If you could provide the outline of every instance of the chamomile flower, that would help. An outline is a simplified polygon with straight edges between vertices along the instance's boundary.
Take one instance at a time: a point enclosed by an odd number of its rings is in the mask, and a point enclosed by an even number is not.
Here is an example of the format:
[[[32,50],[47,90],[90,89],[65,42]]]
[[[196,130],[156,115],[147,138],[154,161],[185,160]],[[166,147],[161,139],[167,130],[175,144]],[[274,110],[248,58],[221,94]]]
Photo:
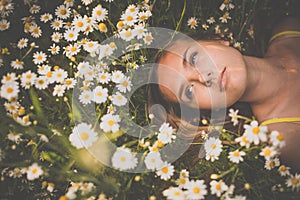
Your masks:
[[[79,35],[78,31],[74,29],[67,29],[64,34],[64,37],[67,41],[71,42],[69,41],[76,41]]]
[[[18,70],[19,69],[23,69],[23,66],[24,62],[19,60],[20,59],[15,59],[17,60],[13,60],[11,63],[11,67],[14,69]]]
[[[134,15],[136,15],[138,12],[139,11],[137,6],[133,4],[130,5],[126,8],[125,13],[130,13]]]
[[[44,52],[40,51],[39,52],[35,52],[33,55],[33,60],[34,64],[41,64],[46,61],[47,57],[47,56]]]
[[[164,190],[163,193],[163,197],[164,195],[167,199],[174,200],[181,200],[186,199],[186,197],[183,190],[177,187],[169,187],[169,188]]]
[[[136,157],[130,150],[130,149],[123,147],[119,147],[115,152],[112,157],[112,165],[115,169],[126,170],[132,169],[136,167],[138,162]]]
[[[265,166],[264,167],[268,170],[270,170],[274,168],[279,166],[280,164],[280,162],[278,158],[272,158],[265,161]]]
[[[107,72],[100,72],[97,77],[97,81],[98,81],[102,84],[107,84],[110,80],[110,74]]]
[[[78,73],[80,77],[84,77],[82,76],[87,73],[91,68],[91,66],[89,62],[80,62],[77,67]]]
[[[57,31],[59,30],[63,27],[63,23],[64,24],[62,20],[58,19],[54,19],[51,23],[51,28]]]
[[[80,50],[81,45],[77,43],[73,44],[69,44],[68,46],[64,47],[64,52],[66,55],[68,57],[76,55],[80,52],[81,48]]]
[[[119,70],[116,70],[112,72],[111,76],[111,80],[115,83],[120,83],[124,76],[123,72]]]
[[[121,30],[119,34],[121,38],[122,39],[126,41],[131,41],[135,36],[135,32],[130,28],[126,29]]]
[[[92,0],[81,0],[82,3],[86,6],[92,3],[94,1]]]
[[[211,24],[215,23],[215,21],[214,17],[210,17],[205,21],[209,24]]]
[[[126,104],[127,103],[127,99],[119,92],[117,92],[113,95],[112,96],[112,104],[116,105],[117,106],[122,106]]]
[[[39,13],[39,12],[41,8],[41,7],[35,4],[34,4],[30,7],[29,11],[31,14],[35,14]]]
[[[131,89],[131,84],[132,86],[130,79],[130,77],[128,77],[124,76],[123,79],[121,79],[120,83],[116,86],[120,92],[124,92],[132,90]]]
[[[268,130],[266,126],[259,126],[257,121],[253,121],[249,124],[251,125],[245,124],[244,126],[245,130],[244,134],[246,137],[248,141],[252,142],[256,145],[258,145],[260,141],[265,142],[267,140],[267,136],[266,134]]]
[[[32,37],[37,38],[41,37],[42,35],[42,31],[40,27],[41,26],[39,26],[35,24],[34,25],[30,27],[29,31],[30,31]]]
[[[47,88],[49,83],[48,84],[48,80],[46,76],[40,76],[35,79],[35,84],[34,84],[36,88],[42,90]]]
[[[59,54],[60,48],[61,47],[55,44],[52,44],[48,50],[49,51],[50,51],[52,55],[56,55]]]
[[[55,69],[53,73],[53,77],[55,81],[55,82],[59,83],[63,83],[65,78],[67,78],[68,74],[67,71],[66,71],[62,69],[56,69],[56,71]]]
[[[161,179],[166,181],[166,180],[170,179],[172,175],[173,175],[175,170],[174,171],[174,166],[167,162],[163,162],[160,167],[158,167],[156,171],[156,175],[158,175]]]
[[[290,175],[290,170],[291,168],[287,166],[283,165],[279,166],[278,170],[281,176],[286,176]]]
[[[39,66],[38,67],[38,73],[41,75],[45,75],[49,72],[51,71],[51,67],[48,65],[41,65]]]
[[[92,52],[96,52],[98,47],[98,42],[96,41],[89,41],[84,44],[83,45],[83,49],[88,52],[90,53]]]
[[[15,143],[19,144],[23,139],[21,138],[22,134],[20,134],[22,133],[12,132],[7,135],[8,140],[9,140]]]
[[[56,43],[58,43],[62,37],[62,34],[58,32],[53,32],[53,34],[51,36],[51,40]]]
[[[204,147],[206,152],[206,160],[211,160],[212,162],[218,159],[219,155],[221,154],[223,145],[222,144],[221,140],[217,138],[211,137],[205,141]]]
[[[120,19],[124,22],[125,25],[132,26],[137,22],[137,13],[128,12],[124,12],[126,13],[122,14]]]
[[[222,193],[228,190],[228,187],[222,180],[218,181],[214,180],[210,182],[210,186],[211,194],[216,194],[216,196],[220,197]]]
[[[145,11],[138,12],[138,14],[137,14],[139,22],[143,22],[148,19],[148,18],[152,16],[152,15],[151,11],[147,10]]]
[[[87,18],[80,17],[82,16],[78,16],[74,18],[72,22],[72,26],[74,30],[75,29],[77,32],[84,31],[86,30],[88,23],[86,19]]]
[[[231,122],[233,122],[233,125],[236,126],[237,125],[239,121],[238,120],[238,114],[239,110],[237,110],[239,109],[235,110],[231,108],[230,110],[229,108],[229,117],[231,118]]]
[[[64,4],[68,7],[72,7],[74,4],[74,0],[64,0]]]
[[[53,19],[53,18],[52,14],[48,13],[45,13],[40,16],[40,20],[45,23]]]
[[[138,25],[134,25],[134,30],[135,34],[137,37],[137,39],[142,39],[144,36],[146,32],[145,26],[142,24],[136,24]]]
[[[84,123],[80,123],[74,127],[72,132],[69,136],[69,140],[73,146],[77,148],[78,149],[85,147],[87,148],[91,146],[98,138],[98,134],[96,132],[92,130],[92,126],[90,124]]]
[[[157,136],[159,141],[160,141],[164,144],[170,143],[177,137],[173,134],[174,132],[174,131],[172,127],[168,123],[164,123],[160,126],[159,131],[158,136]]]
[[[240,143],[240,146],[246,146],[244,147],[249,148],[251,143],[250,142],[245,135],[242,135],[242,136],[235,139],[235,141]]]
[[[59,97],[63,96],[66,89],[66,86],[64,85],[55,85],[53,92],[53,96],[58,96]]]
[[[94,96],[94,98],[93,99],[95,103],[100,103],[98,104],[106,102],[108,97],[108,89],[106,88],[101,87],[103,86],[98,86],[93,90]]]
[[[21,38],[18,42],[17,47],[20,49],[22,49],[28,46],[28,39],[26,38]]]
[[[99,22],[104,21],[106,19],[108,12],[108,11],[99,4],[94,8],[93,7],[92,14],[92,18]]]
[[[2,31],[7,30],[10,26],[10,22],[5,19],[2,19],[0,22],[0,31]]]
[[[144,162],[146,166],[146,168],[150,170],[154,170],[161,166],[163,163],[162,159],[161,158],[161,154],[158,152],[149,152],[146,156]]]
[[[267,146],[263,148],[259,154],[259,155],[264,156],[266,160],[268,160],[272,158],[276,155],[277,155],[278,152],[277,151],[273,146]]]
[[[105,33],[108,31],[107,27],[105,23],[101,22],[100,24],[99,22],[98,28],[100,32]]]
[[[35,78],[36,80],[37,75],[29,70],[30,71],[24,72],[21,76],[21,83],[22,87],[26,88],[24,89],[29,89],[31,85],[32,86],[35,82]]]
[[[89,90],[85,90],[80,94],[79,98],[80,102],[85,105],[91,103],[93,99],[93,92]]]
[[[280,133],[277,131],[272,131],[270,134],[270,140],[273,146],[281,148],[285,146],[284,136]]]
[[[36,163],[34,163],[26,169],[27,177],[27,179],[31,181],[36,179],[40,177],[42,174],[43,176],[43,171],[41,167]]]
[[[146,45],[150,45],[152,43],[153,39],[153,37],[151,33],[149,32],[147,33],[145,33],[143,40]]]
[[[244,155],[245,157],[246,153],[242,151],[236,150],[232,152],[229,152],[229,156],[228,157],[231,162],[236,163],[242,162],[244,160],[243,157]]]
[[[295,173],[297,174],[293,175],[289,175],[291,176],[286,180],[286,184],[287,186],[292,188],[293,192],[294,190],[299,191],[300,185],[300,174]]]
[[[187,22],[189,27],[192,29],[196,29],[196,28],[198,25],[198,19],[195,17],[191,17],[187,20],[189,21]]]
[[[224,16],[222,16],[218,19],[223,23],[227,23],[230,18],[231,20],[230,14],[229,16],[229,12],[226,12],[222,15]]]
[[[65,79],[63,84],[67,87],[65,88],[68,89],[74,88],[77,82],[74,78],[68,78],[66,79]]]
[[[16,81],[17,79],[16,74],[14,73],[8,73],[2,77],[1,82],[3,84],[7,84],[5,83]]]
[[[11,113],[18,113],[18,111],[20,107],[20,106],[19,102],[15,101],[11,101],[13,102],[5,102],[4,105],[7,111]]]
[[[64,5],[59,5],[55,10],[55,14],[58,18],[63,19],[67,19],[70,15],[71,13],[70,8],[69,8]]]
[[[204,182],[204,180],[191,180],[186,184],[186,188],[187,190],[185,191],[186,199],[192,199],[197,200],[204,199],[207,194],[207,191],[206,186]]]
[[[231,0],[224,0],[224,1],[219,8],[222,12],[225,8],[228,10],[230,10],[234,8],[235,7],[234,4],[233,5]]]
[[[80,188],[81,191],[83,195],[84,195],[92,191],[92,190],[95,186],[94,183],[90,182],[85,182],[87,183],[83,183]]]
[[[120,122],[120,119],[118,115],[108,114],[104,115],[101,119],[100,128],[106,132],[113,131],[111,132],[115,132],[119,131],[119,127],[120,127],[118,123]]]

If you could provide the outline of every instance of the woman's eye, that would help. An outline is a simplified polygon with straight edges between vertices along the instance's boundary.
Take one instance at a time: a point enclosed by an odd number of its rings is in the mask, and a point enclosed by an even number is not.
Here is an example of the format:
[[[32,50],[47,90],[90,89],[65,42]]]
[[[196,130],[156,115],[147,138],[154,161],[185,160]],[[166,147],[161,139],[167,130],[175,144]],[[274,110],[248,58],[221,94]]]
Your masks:
[[[190,100],[192,99],[193,93],[193,86],[192,85],[188,87],[187,86],[185,93],[186,97]]]
[[[190,59],[190,63],[191,65],[195,65],[196,62],[197,52],[195,52],[191,54]]]

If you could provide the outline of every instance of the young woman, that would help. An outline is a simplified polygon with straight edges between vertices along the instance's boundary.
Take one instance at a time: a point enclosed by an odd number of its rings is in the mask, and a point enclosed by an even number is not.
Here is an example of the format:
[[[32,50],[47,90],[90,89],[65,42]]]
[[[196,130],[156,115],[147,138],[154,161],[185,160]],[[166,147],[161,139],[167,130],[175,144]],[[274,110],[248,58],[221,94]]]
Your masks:
[[[281,149],[281,162],[296,169],[300,169],[300,156],[298,152],[300,147],[300,28],[300,19],[289,17],[281,21],[273,30],[268,49],[263,58],[242,55],[239,51],[234,48],[229,46],[228,42],[220,40],[200,40],[196,41],[181,39],[174,41],[158,59],[158,68],[151,74],[156,78],[158,85],[150,87],[150,106],[156,104],[161,104],[165,109],[167,113],[167,120],[176,128],[184,121],[191,122],[186,119],[180,119],[180,104],[193,109],[217,109],[228,107],[238,102],[247,102],[251,107],[253,113],[257,120],[262,124],[268,126],[269,130],[276,130],[282,133],[286,142],[286,146]]]

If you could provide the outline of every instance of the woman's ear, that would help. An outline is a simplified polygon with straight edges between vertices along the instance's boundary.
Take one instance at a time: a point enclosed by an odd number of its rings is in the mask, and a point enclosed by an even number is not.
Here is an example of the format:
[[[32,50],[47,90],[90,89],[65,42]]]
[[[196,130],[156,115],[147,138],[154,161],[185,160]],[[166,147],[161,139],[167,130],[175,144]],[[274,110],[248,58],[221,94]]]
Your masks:
[[[222,39],[218,39],[220,40],[216,40],[221,44],[222,44],[226,46],[229,46],[230,44],[230,42]]]

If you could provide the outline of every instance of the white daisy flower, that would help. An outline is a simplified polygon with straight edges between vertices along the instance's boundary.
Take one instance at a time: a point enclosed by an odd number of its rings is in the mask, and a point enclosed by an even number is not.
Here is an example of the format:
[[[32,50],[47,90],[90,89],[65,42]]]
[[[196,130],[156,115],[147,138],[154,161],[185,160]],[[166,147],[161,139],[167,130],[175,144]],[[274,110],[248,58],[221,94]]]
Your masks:
[[[40,51],[39,52],[35,52],[33,55],[33,60],[34,64],[41,64],[46,61],[47,57],[47,56],[44,52]]]
[[[74,29],[78,32],[82,31],[82,32],[86,30],[88,23],[86,19],[80,16],[77,16],[73,19],[72,24],[73,29]]]
[[[102,103],[106,102],[108,97],[108,89],[106,88],[101,87],[103,86],[98,86],[93,90],[94,96],[94,102],[99,103],[99,104]]]
[[[229,152],[229,156],[228,157],[231,162],[236,163],[242,162],[244,160],[243,157],[244,155],[245,157],[246,153],[242,151],[236,150],[232,152]]]
[[[74,78],[68,78],[64,80],[64,84],[66,87],[66,89],[69,89],[74,88],[77,82]]]
[[[95,19],[95,20],[101,22],[99,21],[104,21],[106,19],[108,12],[108,11],[99,4],[94,8],[93,7],[92,14],[92,18]]]
[[[235,7],[234,4],[233,5],[231,0],[224,0],[224,1],[219,8],[222,12],[225,8],[228,10],[230,10],[234,8]]]
[[[27,177],[28,181],[29,179],[30,181],[38,178],[42,175],[43,175],[43,171],[41,167],[36,163],[34,163],[26,169]]]
[[[287,186],[292,188],[292,190],[294,190],[299,191],[300,185],[300,174],[295,173],[297,174],[293,175],[289,175],[291,176],[286,180],[286,184]]]
[[[40,76],[36,78],[35,81],[35,87],[38,89],[43,90],[47,88],[49,83],[48,84],[48,80],[46,76]]]
[[[128,93],[131,89],[132,83],[131,85],[130,77],[128,77],[124,76],[123,79],[121,79],[120,83],[116,86],[120,92],[126,93],[124,92],[128,91]]]
[[[34,4],[30,7],[29,12],[32,14],[36,14],[40,11],[41,7],[35,4]]]
[[[104,58],[111,55],[113,52],[114,48],[113,48],[108,44],[104,45],[98,45],[97,54],[98,52],[99,56],[98,58],[100,61]]]
[[[85,105],[91,103],[93,99],[93,92],[89,90],[85,90],[80,94],[79,98],[80,102]]]
[[[188,26],[192,29],[196,29],[196,28],[198,25],[198,19],[195,17],[190,17],[187,22]]]
[[[132,26],[137,22],[137,13],[128,12],[124,12],[126,13],[122,14],[120,19],[122,20],[125,25]]]
[[[2,77],[1,82],[3,84],[7,84],[5,83],[16,81],[17,79],[16,74],[14,73],[8,73]]]
[[[171,143],[172,141],[172,140],[176,139],[176,136],[172,133],[174,133],[174,129],[167,123],[164,123],[160,126],[159,131],[158,136],[157,136],[159,141],[160,141],[164,144]]]
[[[127,99],[119,92],[117,92],[113,95],[112,96],[112,104],[119,106],[123,106],[127,103]]]
[[[115,169],[126,170],[132,169],[136,167],[138,162],[137,158],[135,156],[130,150],[129,148],[122,147],[118,147],[114,154],[113,153],[112,160],[112,165]]]
[[[126,8],[125,13],[127,12],[128,13],[132,13],[130,14],[136,15],[138,13],[139,9],[137,8],[138,7],[133,4],[132,4],[130,5]]]
[[[228,187],[222,180],[218,181],[214,180],[210,182],[210,186],[211,194],[215,194],[219,197],[220,197],[222,193],[228,190]]]
[[[38,73],[41,75],[45,75],[49,72],[51,71],[51,67],[48,65],[41,65],[39,66],[38,67]]]
[[[207,22],[207,23],[211,24],[215,23],[215,21],[214,17],[211,17],[206,20]]]
[[[86,6],[92,3],[94,1],[92,0],[81,0],[82,3]]]
[[[74,6],[74,0],[64,0],[64,2],[63,2],[67,7],[71,7]]]
[[[99,46],[98,47],[98,42],[96,41],[90,41],[86,42],[83,46],[83,49],[88,52],[90,53],[95,52],[96,52]]]
[[[59,97],[63,96],[64,92],[65,92],[66,86],[64,85],[55,85],[53,92],[53,96],[58,96]]]
[[[88,182],[84,183],[80,186],[79,190],[80,189],[83,195],[85,195],[90,192],[91,192],[94,187],[95,189],[95,187],[94,183]]]
[[[64,24],[62,20],[58,19],[54,19],[51,23],[51,28],[57,31],[59,30],[63,27],[63,23]]]
[[[27,116],[19,117],[18,117],[15,119],[17,123],[18,123],[23,126],[28,126],[32,124],[32,122],[30,120],[29,115],[25,115]]]
[[[7,30],[10,26],[10,22],[5,19],[2,19],[0,22],[0,31],[2,31]]]
[[[183,177],[180,176],[176,181],[176,185],[177,184],[179,188],[183,189],[187,189],[187,185],[189,181],[189,178]]]
[[[286,176],[290,175],[290,170],[291,168],[284,165],[280,165],[282,166],[279,166],[278,170],[281,176]]]
[[[185,191],[186,199],[193,199],[197,200],[204,199],[207,192],[206,186],[204,182],[204,180],[191,180],[186,184],[186,188],[187,190]]]
[[[23,69],[23,66],[24,62],[19,60],[20,59],[17,59],[11,62],[11,67],[17,70],[19,69]]]
[[[69,41],[76,41],[79,35],[78,31],[74,29],[67,29],[64,34],[64,37],[67,41],[71,42]]]
[[[74,127],[72,132],[69,136],[69,140],[73,146],[77,148],[78,149],[86,147],[87,148],[91,147],[94,142],[98,139],[98,134],[94,131],[92,129],[92,125],[85,123],[80,123]]]
[[[76,55],[80,52],[81,48],[80,50],[81,45],[77,43],[73,44],[69,44],[68,46],[64,47],[64,53],[65,53],[67,57]]]
[[[20,49],[22,49],[28,46],[28,39],[26,38],[21,38],[18,42],[17,47]]]
[[[34,24],[34,25],[30,27],[29,32],[30,32],[32,37],[37,38],[41,37],[42,35],[42,31],[40,27],[38,25]]]
[[[64,5],[59,5],[55,10],[55,15],[59,18],[63,19],[67,19],[70,15],[71,13],[70,8],[69,8]]]
[[[268,170],[270,170],[274,168],[279,166],[280,164],[280,162],[278,158],[271,158],[265,161],[265,165],[264,167]]]
[[[122,39],[126,41],[132,41],[130,40],[134,39],[136,33],[130,28],[126,29],[121,30],[119,34],[121,38]]]
[[[259,154],[259,155],[264,156],[266,160],[268,160],[272,158],[277,155],[278,152],[277,151],[273,146],[267,146],[263,148]]]
[[[102,84],[107,84],[110,80],[110,74],[107,72],[100,72],[97,77],[97,81],[98,81]]]
[[[118,115],[108,114],[104,115],[101,119],[100,128],[106,132],[111,132],[109,131],[115,132],[119,131],[119,125],[120,119]]]
[[[116,70],[112,72],[111,76],[111,80],[115,83],[120,83],[124,76],[123,72],[118,70]]]
[[[138,12],[137,16],[138,14],[138,19],[140,22],[144,22],[146,20],[150,17],[152,16],[152,15],[151,11],[147,10],[148,11],[144,11]]]
[[[62,34],[58,32],[53,32],[53,34],[51,36],[51,40],[56,43],[58,43],[62,37]]]
[[[236,126],[237,125],[239,121],[238,120],[238,114],[239,110],[237,110],[239,109],[235,110],[231,108],[230,110],[229,108],[229,117],[231,118],[231,122],[233,122],[233,125]]]
[[[250,142],[245,135],[242,135],[242,136],[235,139],[235,141],[240,143],[240,146],[246,146],[244,147],[249,148],[251,143]]]
[[[161,158],[161,154],[158,152],[149,152],[146,156],[144,162],[146,166],[146,168],[150,170],[154,170],[160,167],[163,163],[162,159]]]
[[[174,171],[174,166],[169,163],[165,162],[163,162],[160,167],[157,168],[156,175],[158,175],[161,179],[166,181],[166,180],[170,179],[173,174],[175,170]]]
[[[60,48],[61,47],[55,44],[52,44],[48,50],[49,51],[50,51],[52,55],[56,55],[59,54]]]
[[[45,23],[53,19],[53,18],[52,14],[48,13],[45,13],[40,16],[40,20]]]
[[[13,113],[18,113],[20,106],[19,102],[15,101],[11,102],[6,102],[5,101],[4,106],[8,112]]]
[[[267,126],[259,126],[257,121],[253,121],[249,124],[251,125],[245,124],[244,126],[245,130],[244,134],[250,142],[252,142],[256,145],[258,145],[260,141],[264,142],[267,141],[267,133],[268,129]]]
[[[65,70],[61,69],[58,69],[54,70],[54,71],[52,75],[55,81],[55,82],[59,83],[63,83],[65,79],[66,77],[67,79],[68,74]]]
[[[273,146],[281,148],[285,146],[286,144],[284,140],[284,136],[280,133],[277,131],[272,131],[270,134],[270,140]]]
[[[222,16],[218,19],[223,23],[227,23],[230,18],[231,20],[230,14],[229,16],[229,12],[226,12],[222,15],[224,16]]]
[[[29,89],[30,87],[30,86],[34,85],[36,77],[37,77],[37,75],[29,70],[30,71],[24,72],[21,76],[21,86],[25,88],[25,89]]]
[[[183,191],[184,190],[179,189],[181,188],[175,187],[169,187],[169,188],[164,190],[163,193],[163,197],[164,195],[167,199],[174,200],[182,200],[186,199],[186,197]]]
[[[223,147],[221,140],[217,138],[211,137],[205,141],[204,147],[206,152],[206,160],[211,160],[212,162],[218,158],[222,151],[222,147]]]
[[[149,31],[148,33],[145,33],[144,38],[143,40],[146,45],[150,45],[152,43],[153,39],[152,35]]]
[[[80,77],[84,77],[82,76],[87,73],[92,68],[89,62],[80,62],[77,67],[78,73]]]
[[[18,144],[24,139],[21,138],[22,134],[20,133],[12,132],[7,135],[8,139],[9,140]]]

